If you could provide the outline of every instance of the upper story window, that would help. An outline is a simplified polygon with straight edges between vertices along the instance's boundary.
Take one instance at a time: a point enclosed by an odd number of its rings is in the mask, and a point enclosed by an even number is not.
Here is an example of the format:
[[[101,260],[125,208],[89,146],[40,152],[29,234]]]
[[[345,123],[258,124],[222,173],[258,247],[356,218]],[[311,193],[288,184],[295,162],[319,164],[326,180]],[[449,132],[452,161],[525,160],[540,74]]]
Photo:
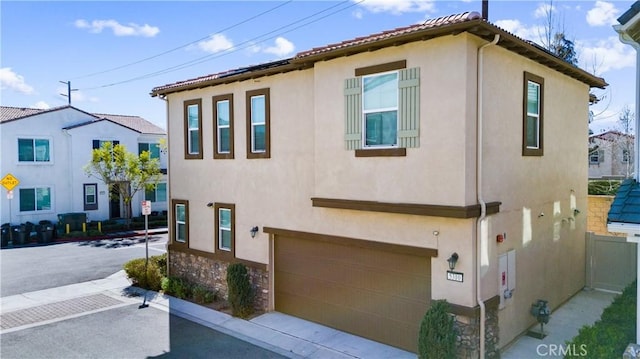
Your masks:
[[[627,149],[622,149],[622,161],[623,163],[627,163],[630,162],[631,154],[629,150]]]
[[[217,96],[213,97],[213,110],[214,128],[215,132],[214,137],[214,159],[234,159],[234,137],[233,104],[233,97],[232,93],[227,95]]]
[[[406,156],[406,148],[419,147],[420,107],[420,68],[406,68],[406,60],[355,69],[356,78],[346,79],[344,84],[345,110],[345,145],[347,150],[355,150],[356,157],[384,156]]]
[[[51,187],[37,187],[35,188],[20,188],[19,194],[20,198],[20,212],[46,211],[50,211],[52,209],[51,204],[52,204],[51,195]]]
[[[398,98],[398,72],[391,72],[377,75],[364,76],[362,79],[363,83],[363,114],[364,118],[363,127],[363,135],[364,147],[382,147],[397,146]]]
[[[524,82],[523,137],[522,156],[543,156],[543,120],[544,108],[543,104],[544,100],[544,79],[538,76],[525,72],[524,75]]]
[[[589,153],[589,163],[592,164],[598,164],[602,162],[604,162],[604,151],[600,149],[595,149]]]
[[[214,207],[215,211],[215,220],[217,249],[221,255],[227,255],[234,256],[235,238],[235,204],[230,204],[216,203]]]
[[[113,144],[114,148],[117,145],[119,145],[119,141],[118,140],[108,141],[97,140],[93,140],[92,143],[92,149],[100,149],[102,145],[103,144],[108,142]]]
[[[250,91],[246,92],[247,112],[247,158],[270,158],[270,92],[268,88]]]
[[[167,190],[165,182],[158,182],[153,188],[145,190],[145,199],[154,202],[167,202]]]
[[[203,159],[202,150],[202,101],[198,99],[196,100],[184,101],[184,115],[185,159]]]
[[[189,204],[188,201],[180,200],[173,200],[172,203],[173,211],[172,216],[174,221],[174,225],[172,231],[172,241],[181,244],[186,244],[188,247],[189,233],[188,227],[189,219],[189,212],[188,208]]]
[[[48,139],[34,138],[18,138],[18,162],[51,162],[50,153],[50,142]]]
[[[160,157],[160,145],[157,143],[138,143],[138,155],[142,154],[142,152],[146,151],[150,153],[150,158],[155,159],[153,158],[159,159]]]

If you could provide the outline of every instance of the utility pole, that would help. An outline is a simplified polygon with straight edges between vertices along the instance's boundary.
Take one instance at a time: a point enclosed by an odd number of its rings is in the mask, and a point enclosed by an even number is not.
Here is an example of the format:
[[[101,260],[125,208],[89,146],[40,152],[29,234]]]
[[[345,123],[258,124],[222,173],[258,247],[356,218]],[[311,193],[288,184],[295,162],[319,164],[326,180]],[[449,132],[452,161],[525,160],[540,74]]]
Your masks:
[[[71,92],[74,91],[78,91],[78,89],[71,89],[71,82],[69,81],[59,81],[60,83],[68,85],[67,86],[67,94],[61,94],[63,93],[59,94],[68,98],[68,105],[71,105]]]

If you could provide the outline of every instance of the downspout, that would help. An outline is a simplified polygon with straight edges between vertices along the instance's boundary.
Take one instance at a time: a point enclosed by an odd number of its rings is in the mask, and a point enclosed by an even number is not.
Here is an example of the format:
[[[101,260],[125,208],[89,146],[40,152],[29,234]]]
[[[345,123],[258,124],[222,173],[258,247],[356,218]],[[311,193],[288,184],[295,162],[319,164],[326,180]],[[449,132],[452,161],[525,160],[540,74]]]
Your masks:
[[[66,172],[70,174],[67,176],[68,182],[69,193],[71,206],[70,211],[74,212],[76,211],[75,206],[75,198],[74,194],[75,190],[74,185],[74,171],[70,169]],[[66,143],[67,147],[67,156],[68,164],[73,164],[73,151],[72,136],[67,129],[63,129],[62,131],[64,135],[66,135],[67,139]]]
[[[167,228],[168,226],[167,240],[165,244],[166,264],[167,277],[169,277],[171,265],[170,264],[171,259],[169,253],[169,246],[172,242],[172,230],[175,225],[175,220],[173,217],[173,210],[171,198],[171,182],[170,178],[171,174],[170,167],[170,154],[169,150],[170,146],[169,141],[169,102],[165,94],[157,97],[165,102],[165,127],[167,132],[166,139],[166,147],[167,151],[166,155],[167,171],[166,181],[167,201]]]
[[[485,48],[497,44],[500,38],[500,34],[495,34],[494,40],[480,47],[478,51],[477,74],[477,103],[476,114],[477,118],[476,159],[476,188],[477,200],[480,205],[481,211],[476,223],[476,297],[480,311],[480,333],[479,337],[480,359],[484,359],[485,353],[485,322],[486,310],[482,296],[482,288],[481,284],[482,280],[481,271],[482,263],[481,259],[482,245],[481,226],[486,217],[486,203],[484,200],[482,190],[483,164],[483,112],[482,108],[483,102],[483,58]]]

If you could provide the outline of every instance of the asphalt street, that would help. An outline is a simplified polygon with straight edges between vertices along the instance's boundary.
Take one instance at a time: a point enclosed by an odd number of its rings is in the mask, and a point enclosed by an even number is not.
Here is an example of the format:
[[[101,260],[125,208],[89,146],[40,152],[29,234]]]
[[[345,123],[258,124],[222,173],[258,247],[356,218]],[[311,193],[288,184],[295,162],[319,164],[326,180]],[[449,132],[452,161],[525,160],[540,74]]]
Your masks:
[[[79,358],[117,359],[140,358],[283,358],[276,353],[224,333],[172,314],[168,311],[151,306],[140,309],[143,298],[124,292],[115,294],[100,294],[88,296],[79,293],[77,298],[65,300],[54,300],[50,303],[16,310],[0,309],[0,357],[4,359]],[[103,279],[121,271],[124,263],[135,258],[145,258],[144,236],[130,238],[122,238],[77,242],[18,248],[8,248],[0,250],[0,293],[2,298],[19,298],[25,294]],[[149,256],[165,253],[167,234],[149,236]]]

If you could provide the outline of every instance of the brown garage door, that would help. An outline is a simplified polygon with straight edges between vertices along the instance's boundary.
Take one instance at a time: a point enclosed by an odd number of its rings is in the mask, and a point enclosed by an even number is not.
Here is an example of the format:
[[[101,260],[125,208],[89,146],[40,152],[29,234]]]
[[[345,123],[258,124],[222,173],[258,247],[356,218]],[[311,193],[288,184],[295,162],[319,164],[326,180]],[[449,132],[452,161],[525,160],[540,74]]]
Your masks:
[[[417,339],[420,323],[430,303],[431,289],[430,257],[418,248],[380,245],[371,246],[369,241],[349,240],[346,245],[341,242],[283,236],[276,236],[274,265],[275,295],[275,310],[414,352],[417,352]]]

